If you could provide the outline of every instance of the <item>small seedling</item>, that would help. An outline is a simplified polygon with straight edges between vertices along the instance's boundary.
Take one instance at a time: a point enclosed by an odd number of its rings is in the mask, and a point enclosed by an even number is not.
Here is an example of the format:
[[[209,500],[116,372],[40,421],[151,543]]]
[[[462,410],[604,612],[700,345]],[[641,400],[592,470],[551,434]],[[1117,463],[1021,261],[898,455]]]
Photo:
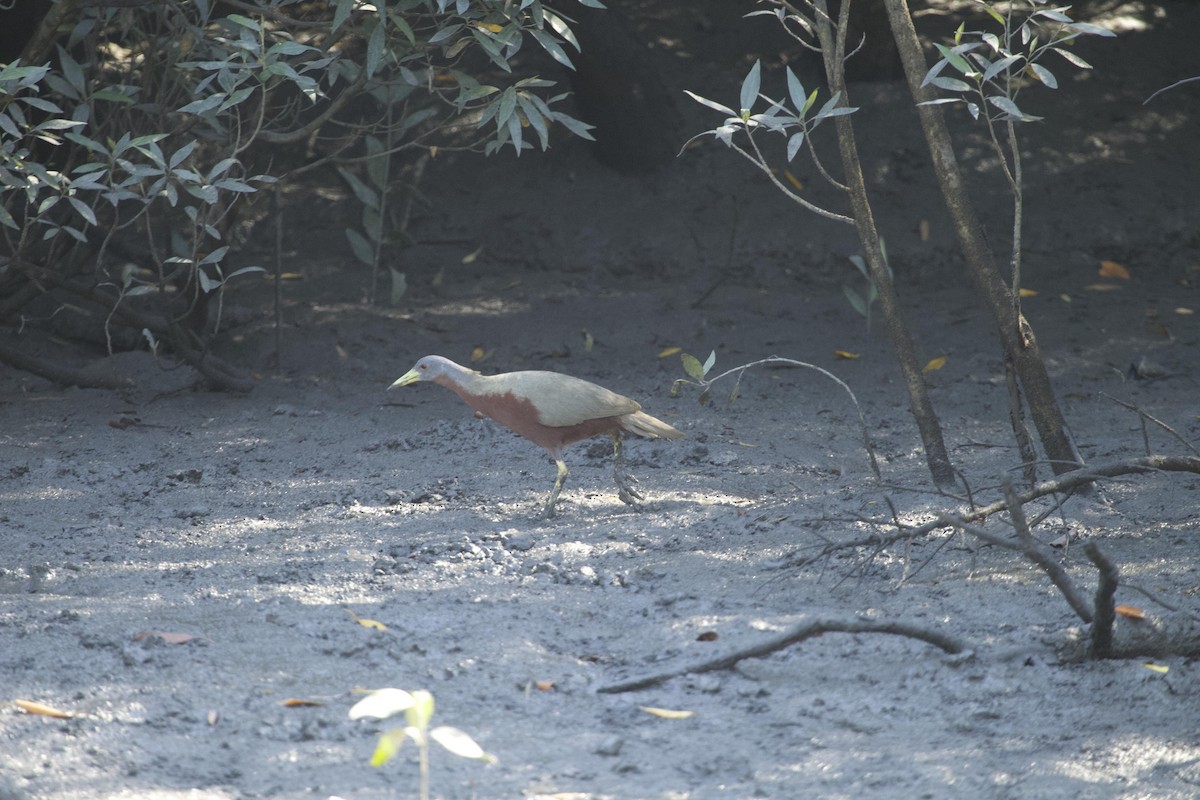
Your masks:
[[[370,718],[385,719],[401,712],[405,713],[407,725],[387,731],[381,735],[370,762],[372,766],[379,767],[395,757],[407,739],[412,739],[418,748],[419,770],[419,797],[423,800],[429,799],[429,740],[431,739],[453,754],[461,757],[481,760],[487,763],[496,763],[496,758],[482,749],[469,735],[459,729],[447,726],[429,727],[434,709],[434,697],[426,690],[410,692],[393,688],[387,688],[373,692],[354,705],[349,712],[350,719]]]
[[[871,310],[874,303],[878,298],[878,291],[875,283],[870,274],[869,269],[864,258],[859,255],[852,255],[848,258],[868,284],[865,293],[861,295],[848,284],[843,284],[843,291],[848,301],[855,311],[865,318],[869,333],[871,325]],[[889,275],[894,275],[887,261],[887,253],[884,241],[881,237],[879,242],[884,261],[888,268]]]

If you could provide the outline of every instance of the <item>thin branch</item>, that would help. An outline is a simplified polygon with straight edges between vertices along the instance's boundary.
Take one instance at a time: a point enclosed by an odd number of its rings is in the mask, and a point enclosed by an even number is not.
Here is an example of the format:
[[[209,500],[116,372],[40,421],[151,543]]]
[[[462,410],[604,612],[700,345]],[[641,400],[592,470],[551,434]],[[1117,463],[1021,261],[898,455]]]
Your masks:
[[[829,632],[852,633],[883,633],[903,636],[920,640],[935,646],[950,654],[962,653],[967,646],[957,638],[923,626],[897,621],[878,621],[854,617],[838,619],[819,618],[801,622],[777,635],[729,653],[662,672],[599,687],[596,691],[600,693],[618,693],[643,689],[683,675],[728,669],[745,659],[763,657],[809,638]]]
[[[939,520],[942,524],[955,527],[993,545],[1020,552],[1047,574],[1079,617],[1086,623],[1090,623],[1093,617],[1091,608],[1066,571],[1058,561],[1055,553],[1046,546],[1029,536],[1026,542],[1022,536],[1020,541],[1015,541],[971,525],[962,519],[948,514],[939,515]]]
[[[1138,406],[1118,399],[1101,391],[1099,395],[1121,406],[1138,414],[1142,419],[1144,428],[1145,421],[1149,421],[1157,425],[1166,431],[1186,448],[1195,455],[1200,455],[1200,452],[1195,447],[1172,428],[1164,422],[1149,414]]]

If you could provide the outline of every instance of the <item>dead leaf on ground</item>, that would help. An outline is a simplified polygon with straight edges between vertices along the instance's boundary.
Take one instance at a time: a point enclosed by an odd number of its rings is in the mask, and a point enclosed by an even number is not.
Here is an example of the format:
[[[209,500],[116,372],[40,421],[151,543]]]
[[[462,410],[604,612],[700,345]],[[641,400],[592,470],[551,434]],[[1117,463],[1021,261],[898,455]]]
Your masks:
[[[1161,665],[1148,662],[1141,665],[1154,672],[1161,674],[1165,674],[1169,671],[1169,667],[1165,665]]]
[[[851,360],[860,358],[860,354],[855,353],[843,350],[835,350],[834,354],[837,359],[846,360]]]
[[[1105,283],[1093,283],[1095,284],[1090,284],[1084,287],[1086,290],[1098,292],[1118,291],[1121,287],[1115,284]]]
[[[387,631],[388,627],[383,623],[370,619],[360,617],[351,610],[345,609],[351,618],[359,625],[369,629],[381,631]]]
[[[657,353],[657,358],[664,358],[678,354],[682,352],[682,347],[668,347]]]
[[[34,701],[17,699],[13,701],[17,707],[30,714],[49,717],[59,719],[69,719],[80,715],[74,713],[61,710],[51,706]]]
[[[1111,278],[1118,278],[1124,280],[1130,280],[1130,273],[1127,268],[1117,262],[1109,260],[1102,260],[1098,273],[1100,277]]]
[[[1134,620],[1142,620],[1146,617],[1143,609],[1134,606],[1118,604],[1114,607],[1115,614]]]
[[[645,706],[638,706],[642,711],[653,716],[666,719],[685,719],[693,716],[695,712],[690,710],[677,710],[667,709]]]
[[[719,636],[717,632],[713,631],[705,631],[697,636],[697,641],[706,642],[716,641]]]
[[[320,707],[325,704],[320,701],[298,698],[289,698],[280,702],[281,706],[289,708],[312,707]]]
[[[924,367],[922,371],[925,373],[942,369],[947,362],[947,358],[943,356],[939,356],[930,360]]]

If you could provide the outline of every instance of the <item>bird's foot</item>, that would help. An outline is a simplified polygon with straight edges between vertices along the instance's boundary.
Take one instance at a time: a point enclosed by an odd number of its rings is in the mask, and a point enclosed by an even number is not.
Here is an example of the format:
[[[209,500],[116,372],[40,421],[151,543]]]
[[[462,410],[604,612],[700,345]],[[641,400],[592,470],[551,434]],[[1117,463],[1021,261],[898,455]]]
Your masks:
[[[633,476],[619,472],[614,474],[620,500],[638,510],[641,510],[641,503],[645,498],[635,487],[637,480]]]

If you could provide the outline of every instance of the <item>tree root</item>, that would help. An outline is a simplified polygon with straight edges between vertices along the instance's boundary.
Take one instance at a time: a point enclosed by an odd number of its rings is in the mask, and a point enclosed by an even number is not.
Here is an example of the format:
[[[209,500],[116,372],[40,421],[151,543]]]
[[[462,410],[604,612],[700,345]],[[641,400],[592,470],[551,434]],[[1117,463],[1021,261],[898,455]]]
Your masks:
[[[48,270],[31,265],[25,265],[27,271],[46,283],[72,293],[82,299],[110,309],[115,317],[119,318],[135,330],[147,330],[168,343],[172,351],[179,359],[195,369],[214,389],[241,392],[248,392],[255,386],[255,382],[239,370],[210,353],[202,346],[194,335],[177,322],[160,314],[144,311],[121,302],[121,298],[106,293],[98,287],[82,285],[64,278]],[[67,386],[76,383],[69,380]]]
[[[127,379],[104,377],[85,370],[79,370],[50,362],[31,355],[0,341],[0,361],[13,367],[49,380],[59,385],[118,390],[131,388],[132,383]]]
[[[1140,611],[1130,617],[1116,614],[1115,597],[1120,580],[1119,571],[1094,541],[1085,542],[1084,551],[1099,573],[1094,601],[1091,606],[1061,563],[1053,550],[1033,537],[1022,507],[1011,486],[1006,484],[1004,489],[1016,538],[1012,539],[978,528],[950,515],[940,515],[940,520],[991,544],[1020,552],[1045,572],[1081,620],[1091,625],[1090,636],[1076,631],[1071,634],[1065,654],[1069,659],[1155,657],[1200,655],[1200,620],[1187,613],[1173,613],[1167,617],[1148,615]]]
[[[686,674],[694,674],[731,668],[744,659],[761,657],[812,637],[828,632],[855,633],[881,633],[905,636],[927,642],[951,654],[963,652],[967,647],[957,638],[929,628],[905,622],[872,620],[859,617],[842,618],[822,618],[806,620],[775,636],[724,655],[650,675],[631,679],[599,687],[596,691],[600,693],[618,693],[643,689]]]

